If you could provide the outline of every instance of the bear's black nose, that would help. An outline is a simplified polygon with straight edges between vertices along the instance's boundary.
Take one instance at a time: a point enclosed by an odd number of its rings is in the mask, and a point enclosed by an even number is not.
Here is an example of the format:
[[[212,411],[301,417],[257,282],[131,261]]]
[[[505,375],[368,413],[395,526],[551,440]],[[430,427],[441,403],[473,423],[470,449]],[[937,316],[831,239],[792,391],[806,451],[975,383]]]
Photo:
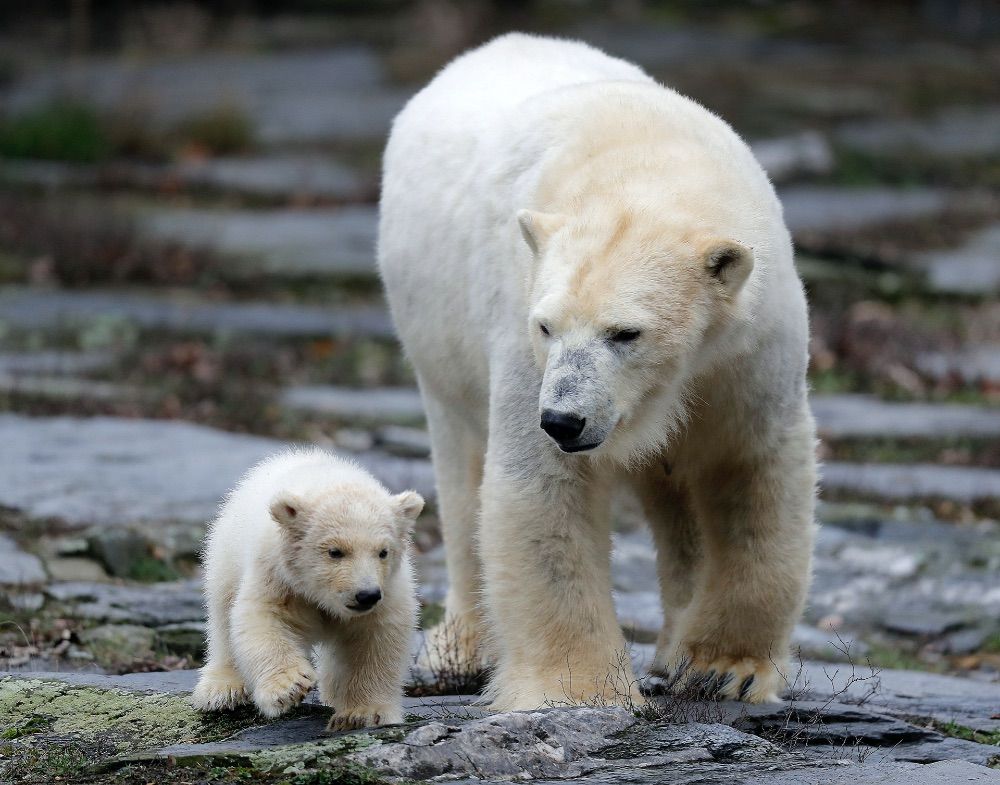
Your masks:
[[[372,607],[381,600],[382,596],[380,589],[368,589],[357,592],[355,596],[355,600],[359,609],[367,609]]]
[[[587,420],[571,413],[556,412],[550,409],[544,409],[541,414],[540,427],[557,442],[564,443],[577,438],[583,431]]]

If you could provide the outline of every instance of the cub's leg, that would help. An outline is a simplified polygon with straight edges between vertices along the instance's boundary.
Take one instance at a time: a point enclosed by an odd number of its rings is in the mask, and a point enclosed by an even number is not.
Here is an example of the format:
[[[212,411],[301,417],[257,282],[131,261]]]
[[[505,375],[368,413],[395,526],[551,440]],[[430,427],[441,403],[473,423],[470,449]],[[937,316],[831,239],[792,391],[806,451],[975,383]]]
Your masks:
[[[687,493],[681,485],[669,475],[661,464],[655,463],[642,477],[638,490],[656,547],[657,568],[664,622],[657,641],[655,658],[649,670],[656,675],[666,675],[671,648],[679,618],[692,599],[695,582],[695,573],[699,566],[701,546],[693,511]]]
[[[251,590],[241,589],[234,605],[232,617],[232,642],[235,661],[252,692],[253,700],[260,712],[269,717],[276,717],[297,705],[303,700],[315,681],[315,672],[306,655],[308,650],[304,630],[289,618],[289,606],[278,599],[258,594]]]
[[[612,601],[610,570],[610,524],[608,490],[589,460],[562,456],[537,425],[537,387],[509,385],[510,374],[499,372],[495,377],[502,380],[491,401],[490,436],[482,494],[481,553],[483,563],[486,601],[497,660],[489,691],[494,707],[503,710],[538,708],[547,704],[604,702],[628,705],[641,702]],[[512,378],[532,378],[525,372]]]
[[[333,731],[402,723],[402,686],[410,663],[410,643],[414,625],[413,614],[400,613],[397,619],[387,622],[383,619],[369,618],[354,620],[333,632],[317,647],[320,695],[322,702],[335,710],[326,729]]]
[[[249,702],[250,698],[243,678],[237,670],[230,643],[230,615],[233,603],[233,593],[229,587],[221,586],[219,581],[209,577],[206,581],[208,620],[208,654],[207,661],[200,674],[198,683],[192,695],[192,703],[199,711],[214,711],[231,709]]]
[[[787,430],[779,448],[767,455],[717,464],[697,480],[691,492],[703,534],[705,562],[691,603],[682,616],[668,667],[675,673],[701,679],[701,684],[725,697],[760,702],[776,700],[785,683],[790,635],[804,602],[808,586],[814,528],[813,517],[815,474],[811,428],[807,424]]]
[[[478,605],[481,583],[481,568],[476,546],[476,532],[479,516],[479,489],[482,481],[485,440],[430,394],[425,393],[428,422],[432,443],[434,468],[437,482],[438,500],[449,582],[444,619],[427,633],[425,646],[420,656],[421,662],[435,675],[476,673],[483,668],[480,647],[483,626]]]

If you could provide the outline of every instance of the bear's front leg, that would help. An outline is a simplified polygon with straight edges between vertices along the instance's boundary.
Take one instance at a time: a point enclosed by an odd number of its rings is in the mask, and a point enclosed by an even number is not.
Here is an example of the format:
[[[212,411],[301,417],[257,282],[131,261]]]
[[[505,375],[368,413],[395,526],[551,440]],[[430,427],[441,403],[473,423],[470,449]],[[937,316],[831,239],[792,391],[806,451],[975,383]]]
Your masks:
[[[498,710],[527,710],[555,704],[604,703],[632,706],[642,702],[612,602],[610,572],[610,537],[606,495],[593,479],[557,468],[550,472],[538,464],[516,468],[488,458],[484,485],[480,542],[484,571],[486,608],[491,622],[497,665],[488,693]]]
[[[679,621],[677,636],[669,654],[655,665],[677,686],[694,685],[724,697],[756,703],[776,700],[786,684],[789,638],[802,609],[808,587],[814,528],[813,518],[815,478],[812,432],[808,422],[789,431],[776,451],[749,459],[717,463],[693,483],[694,508],[703,533],[703,560],[693,600]]]
[[[414,610],[410,608],[380,608],[382,615],[353,620],[342,629],[330,632],[318,648],[319,686],[321,701],[335,710],[326,728],[332,732],[375,726],[398,724],[403,721],[402,708],[403,685],[410,660],[410,642],[414,625]]]
[[[246,679],[258,710],[267,717],[277,717],[302,702],[315,682],[315,671],[305,655],[306,647],[302,630],[296,628],[293,620],[287,618],[288,605],[246,590],[241,590],[233,607],[232,622],[233,654],[239,669]]]

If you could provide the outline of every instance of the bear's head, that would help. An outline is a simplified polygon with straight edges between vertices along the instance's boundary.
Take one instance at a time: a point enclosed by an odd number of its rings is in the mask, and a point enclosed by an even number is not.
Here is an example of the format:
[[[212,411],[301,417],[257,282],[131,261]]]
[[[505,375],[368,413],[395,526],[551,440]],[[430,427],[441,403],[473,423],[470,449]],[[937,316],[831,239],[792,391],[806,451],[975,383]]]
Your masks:
[[[393,586],[393,581],[407,550],[413,526],[424,505],[423,497],[411,490],[394,496],[375,484],[343,482],[306,495],[287,491],[277,493],[270,504],[270,514],[281,530],[284,567],[289,580],[300,594],[335,617],[347,619],[368,613],[377,607]]]
[[[543,374],[539,403],[540,426],[563,452],[588,454],[626,463],[647,458],[663,448],[686,418],[687,380],[718,357],[720,338],[732,324],[745,320],[745,305],[739,301],[755,264],[751,249],[723,233],[681,218],[665,219],[651,210],[606,207],[576,216],[520,210],[518,216],[521,232],[534,256],[530,285],[529,331],[536,363]]]

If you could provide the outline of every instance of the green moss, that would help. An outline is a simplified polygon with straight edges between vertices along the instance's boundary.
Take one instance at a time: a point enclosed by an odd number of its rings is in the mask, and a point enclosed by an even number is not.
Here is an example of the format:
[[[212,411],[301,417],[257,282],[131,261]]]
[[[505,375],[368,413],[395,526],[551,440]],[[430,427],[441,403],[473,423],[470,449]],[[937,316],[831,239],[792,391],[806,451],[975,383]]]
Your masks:
[[[100,118],[92,108],[75,102],[59,101],[18,114],[0,123],[0,155],[12,158],[46,159],[82,163],[92,163],[103,159],[111,153],[111,144]]]
[[[180,575],[174,567],[165,561],[151,556],[145,556],[130,564],[126,577],[140,582],[149,583],[177,580]]]
[[[959,724],[953,721],[945,723],[935,723],[935,728],[942,733],[950,737],[962,739],[982,744],[996,746],[1000,746],[1000,730],[991,731],[989,732],[976,730]]]
[[[915,654],[898,647],[879,644],[872,644],[866,657],[867,663],[875,668],[893,670],[911,670],[931,672],[939,672],[943,670],[943,665],[928,663],[921,659]]]
[[[0,734],[0,738],[10,740],[32,735],[50,729],[53,718],[44,715],[32,714],[8,727]]]

